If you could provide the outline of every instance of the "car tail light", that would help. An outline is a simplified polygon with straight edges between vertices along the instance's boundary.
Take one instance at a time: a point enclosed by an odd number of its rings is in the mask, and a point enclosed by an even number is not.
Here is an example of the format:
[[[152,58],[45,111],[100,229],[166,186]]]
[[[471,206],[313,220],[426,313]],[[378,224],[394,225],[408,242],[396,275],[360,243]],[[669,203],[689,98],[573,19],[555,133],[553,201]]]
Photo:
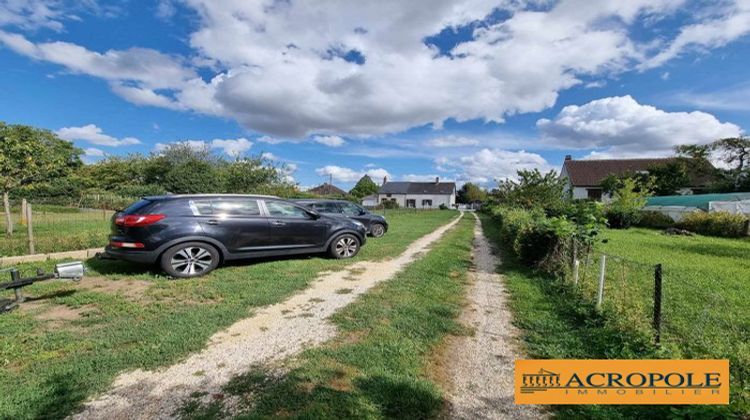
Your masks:
[[[127,242],[115,241],[111,241],[110,244],[111,246],[119,248],[134,248],[138,249],[143,248],[146,246],[142,243],[138,242]]]
[[[115,224],[120,226],[129,227],[138,227],[150,225],[159,221],[167,217],[163,214],[147,214],[143,215],[130,215],[120,216],[115,219]]]

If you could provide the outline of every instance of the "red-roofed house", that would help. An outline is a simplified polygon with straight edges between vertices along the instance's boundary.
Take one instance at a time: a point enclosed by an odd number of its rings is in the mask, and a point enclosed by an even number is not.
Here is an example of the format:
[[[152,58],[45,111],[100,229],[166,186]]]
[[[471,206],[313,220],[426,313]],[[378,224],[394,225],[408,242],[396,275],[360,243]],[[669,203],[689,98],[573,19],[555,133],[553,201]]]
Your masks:
[[[676,158],[615,159],[599,160],[573,160],[569,154],[565,159],[561,172],[560,177],[568,179],[568,190],[572,192],[574,199],[587,199],[600,200],[609,198],[602,191],[601,183],[606,177],[613,174],[617,176],[639,173],[647,173],[651,167],[668,163]],[[691,176],[691,185],[680,191],[681,194],[691,194],[695,191],[704,189],[708,181],[705,177]]]

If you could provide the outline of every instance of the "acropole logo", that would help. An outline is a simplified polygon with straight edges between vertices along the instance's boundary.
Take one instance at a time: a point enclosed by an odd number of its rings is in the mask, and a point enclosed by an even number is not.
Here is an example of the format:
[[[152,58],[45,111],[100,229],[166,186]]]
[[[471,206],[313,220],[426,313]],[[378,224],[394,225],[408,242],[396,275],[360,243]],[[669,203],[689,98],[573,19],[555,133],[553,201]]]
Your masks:
[[[516,360],[515,365],[515,404],[729,404],[729,360]]]

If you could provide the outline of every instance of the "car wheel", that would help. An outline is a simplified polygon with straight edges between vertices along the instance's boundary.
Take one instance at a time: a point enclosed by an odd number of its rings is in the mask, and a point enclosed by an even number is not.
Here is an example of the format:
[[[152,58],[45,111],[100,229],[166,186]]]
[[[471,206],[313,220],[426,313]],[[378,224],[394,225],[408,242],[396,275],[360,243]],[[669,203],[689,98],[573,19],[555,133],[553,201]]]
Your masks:
[[[160,262],[161,267],[168,275],[178,278],[190,278],[204,275],[214,270],[219,265],[219,252],[213,246],[200,242],[190,242],[176,245],[168,249],[162,256]]]
[[[376,223],[371,226],[370,233],[372,237],[378,238],[382,237],[385,233],[385,228],[382,224]]]
[[[355,236],[351,234],[344,234],[335,238],[332,242],[329,249],[329,253],[333,258],[340,259],[352,258],[359,252],[360,246],[360,240]]]

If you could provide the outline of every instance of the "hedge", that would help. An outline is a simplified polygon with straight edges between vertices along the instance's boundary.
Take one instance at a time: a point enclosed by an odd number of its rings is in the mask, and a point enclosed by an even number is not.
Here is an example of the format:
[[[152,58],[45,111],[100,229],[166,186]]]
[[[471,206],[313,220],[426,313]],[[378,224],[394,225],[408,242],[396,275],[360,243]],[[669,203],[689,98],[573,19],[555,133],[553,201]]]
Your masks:
[[[730,237],[734,238],[748,236],[748,218],[744,216],[733,214],[726,212],[695,212],[687,215],[680,220],[676,225],[676,227],[700,234],[709,236]]]

